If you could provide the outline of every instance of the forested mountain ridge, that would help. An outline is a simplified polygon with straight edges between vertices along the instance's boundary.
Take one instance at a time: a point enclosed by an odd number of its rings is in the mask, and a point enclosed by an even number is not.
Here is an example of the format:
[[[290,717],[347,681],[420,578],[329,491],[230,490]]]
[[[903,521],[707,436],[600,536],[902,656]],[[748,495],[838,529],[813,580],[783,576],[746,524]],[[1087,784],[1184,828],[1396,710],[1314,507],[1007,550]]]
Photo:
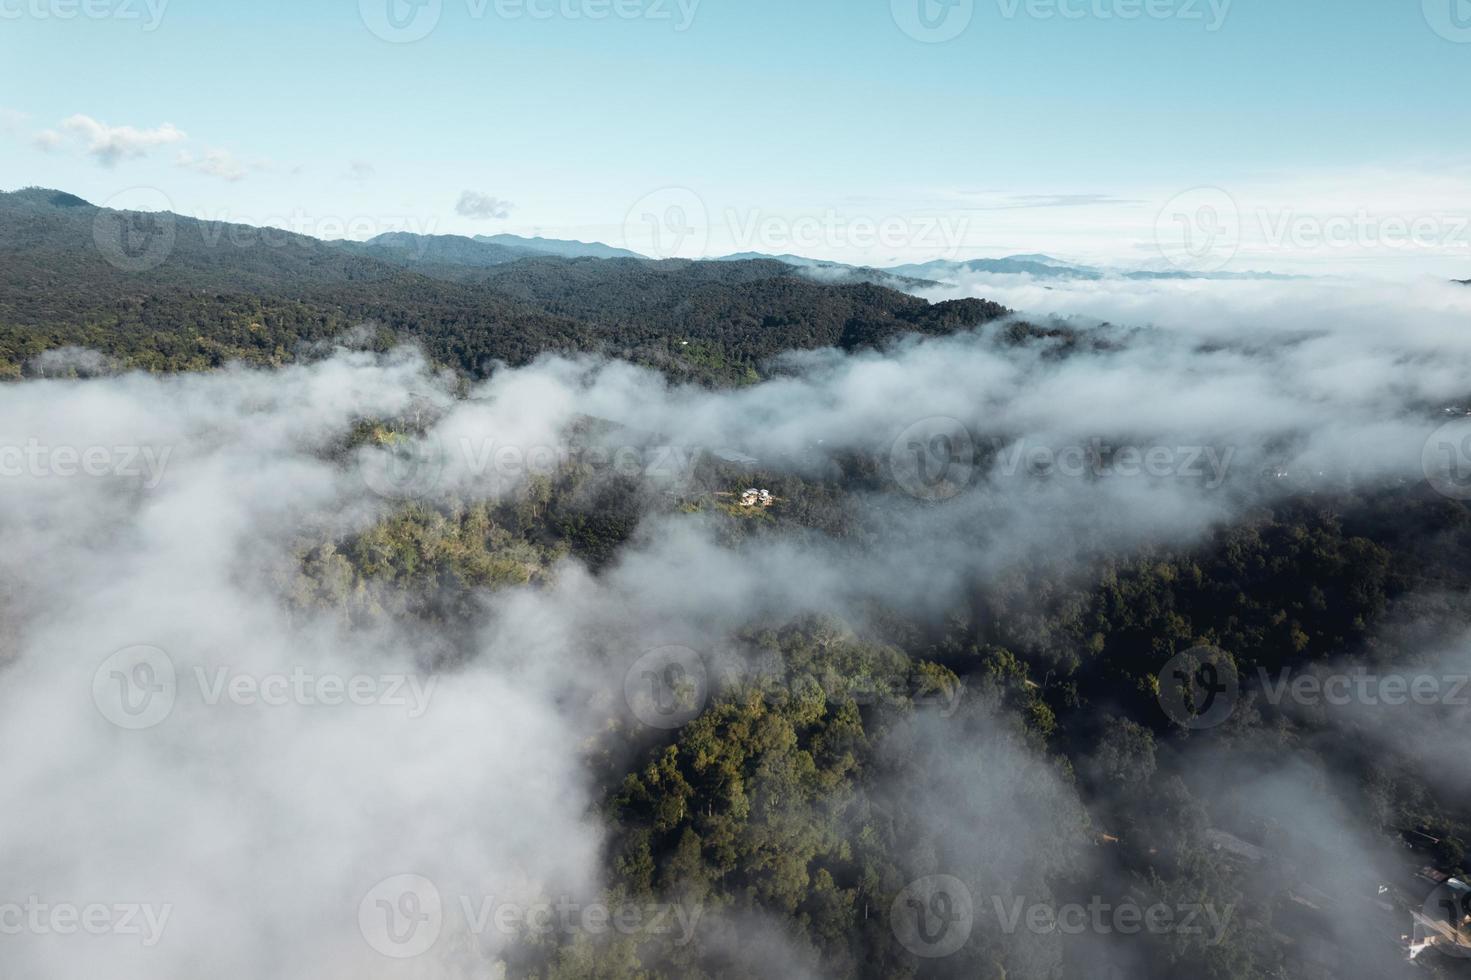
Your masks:
[[[196,220],[181,216],[106,211],[60,191],[29,189],[0,196],[0,376],[19,377],[27,360],[50,348],[78,346],[97,350],[125,365],[154,370],[192,370],[218,366],[231,359],[278,365],[363,323],[382,327],[378,344],[417,342],[437,361],[479,375],[497,360],[519,365],[544,352],[606,352],[661,369],[673,379],[738,384],[760,377],[764,360],[786,350],[882,343],[907,333],[946,333],[1003,316],[1003,307],[974,300],[935,304],[870,284],[823,285],[778,262],[723,263],[552,257],[521,258],[508,246],[465,239],[388,236],[360,246],[331,243],[279,230]]]

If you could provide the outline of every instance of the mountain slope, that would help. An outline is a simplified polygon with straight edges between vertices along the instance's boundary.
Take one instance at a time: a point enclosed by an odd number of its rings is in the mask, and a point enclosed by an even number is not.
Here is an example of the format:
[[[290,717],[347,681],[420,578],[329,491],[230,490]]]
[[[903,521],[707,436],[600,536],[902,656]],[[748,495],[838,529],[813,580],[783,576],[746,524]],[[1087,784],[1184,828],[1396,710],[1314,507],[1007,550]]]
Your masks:
[[[545,352],[611,353],[661,370],[672,379],[729,384],[760,378],[765,361],[785,351],[830,346],[880,345],[908,332],[947,333],[1005,315],[1003,308],[976,300],[937,304],[869,284],[830,285],[813,281],[786,264],[768,261],[728,263],[541,257],[500,262],[502,246],[465,239],[396,237],[358,247],[246,226],[211,223],[176,215],[108,211],[57,191],[29,190],[0,196],[0,376],[19,376],[25,363],[42,351],[69,346],[91,347],[128,366],[167,371],[216,367],[232,359],[277,364],[307,355],[354,328],[372,323],[374,343],[415,342],[441,363],[481,376],[501,361],[519,365]],[[420,244],[439,261],[413,259]]]

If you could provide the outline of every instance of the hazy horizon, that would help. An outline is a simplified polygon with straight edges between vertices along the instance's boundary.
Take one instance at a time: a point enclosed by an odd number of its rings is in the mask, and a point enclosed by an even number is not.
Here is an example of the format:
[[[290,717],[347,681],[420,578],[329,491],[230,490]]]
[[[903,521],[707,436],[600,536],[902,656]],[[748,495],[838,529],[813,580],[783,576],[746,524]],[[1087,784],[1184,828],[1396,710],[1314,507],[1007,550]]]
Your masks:
[[[305,9],[277,0],[241,7],[170,0],[7,0],[0,72],[0,186],[53,185],[96,202],[296,230],[319,236],[365,238],[389,230],[466,235],[506,233],[602,242],[656,256],[708,257],[751,250],[874,266],[1041,251],[1079,262],[1131,267],[1198,267],[1403,279],[1471,276],[1471,136],[1458,125],[1471,35],[1453,0],[1400,4],[1311,0],[1289,6],[1257,0],[912,0],[791,5],[771,0],[371,0]],[[78,67],[39,86],[24,84],[59,64]],[[1414,65],[1405,72],[1353,65]]]

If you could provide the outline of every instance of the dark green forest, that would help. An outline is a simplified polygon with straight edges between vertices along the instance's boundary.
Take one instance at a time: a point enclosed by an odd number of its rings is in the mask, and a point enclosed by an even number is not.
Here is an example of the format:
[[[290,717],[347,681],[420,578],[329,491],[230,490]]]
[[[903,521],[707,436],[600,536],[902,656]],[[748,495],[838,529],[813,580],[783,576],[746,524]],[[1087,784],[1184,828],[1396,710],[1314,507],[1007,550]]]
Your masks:
[[[830,287],[804,278],[789,266],[773,261],[710,263],[524,257],[507,263],[515,249],[461,239],[486,265],[451,264],[454,249],[413,250],[328,243],[286,232],[177,217],[103,211],[60,191],[28,190],[0,195],[0,377],[20,378],[38,353],[78,346],[105,354],[121,367],[155,371],[209,370],[231,361],[275,366],[323,354],[333,342],[356,330],[373,350],[413,342],[437,362],[481,378],[498,363],[521,365],[544,353],[596,353],[654,367],[673,379],[732,385],[758,380],[767,361],[783,351],[875,345],[912,333],[939,334],[993,320],[1006,312],[996,305],[973,300],[933,304],[866,282]],[[136,269],[95,244],[99,219],[106,234],[136,233],[143,264],[152,265],[152,244],[165,256],[153,267]]]

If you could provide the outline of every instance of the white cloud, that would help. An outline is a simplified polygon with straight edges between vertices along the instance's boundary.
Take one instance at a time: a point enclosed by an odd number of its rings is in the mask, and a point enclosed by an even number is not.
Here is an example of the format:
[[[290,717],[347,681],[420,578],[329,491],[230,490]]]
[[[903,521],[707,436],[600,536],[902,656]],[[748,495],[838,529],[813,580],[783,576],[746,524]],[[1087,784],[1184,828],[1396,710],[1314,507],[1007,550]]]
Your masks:
[[[209,176],[215,176],[231,182],[243,179],[246,174],[246,166],[229,152],[221,149],[209,149],[201,156],[197,157],[187,151],[180,151],[176,162],[178,166]]]
[[[29,119],[29,114],[4,107],[0,107],[0,130],[8,134],[15,134],[21,125]]]
[[[104,166],[111,167],[124,158],[141,157],[155,147],[184,141],[188,136],[168,122],[151,129],[140,129],[130,126],[112,126],[82,114],[76,114],[61,122],[61,129],[86,144],[85,152]],[[63,140],[60,133],[49,130],[37,136],[37,143],[44,148],[54,148]]]
[[[511,202],[501,200],[493,196],[470,190],[465,190],[456,205],[456,212],[462,216],[477,219],[493,219],[502,220],[508,217],[515,206]]]

